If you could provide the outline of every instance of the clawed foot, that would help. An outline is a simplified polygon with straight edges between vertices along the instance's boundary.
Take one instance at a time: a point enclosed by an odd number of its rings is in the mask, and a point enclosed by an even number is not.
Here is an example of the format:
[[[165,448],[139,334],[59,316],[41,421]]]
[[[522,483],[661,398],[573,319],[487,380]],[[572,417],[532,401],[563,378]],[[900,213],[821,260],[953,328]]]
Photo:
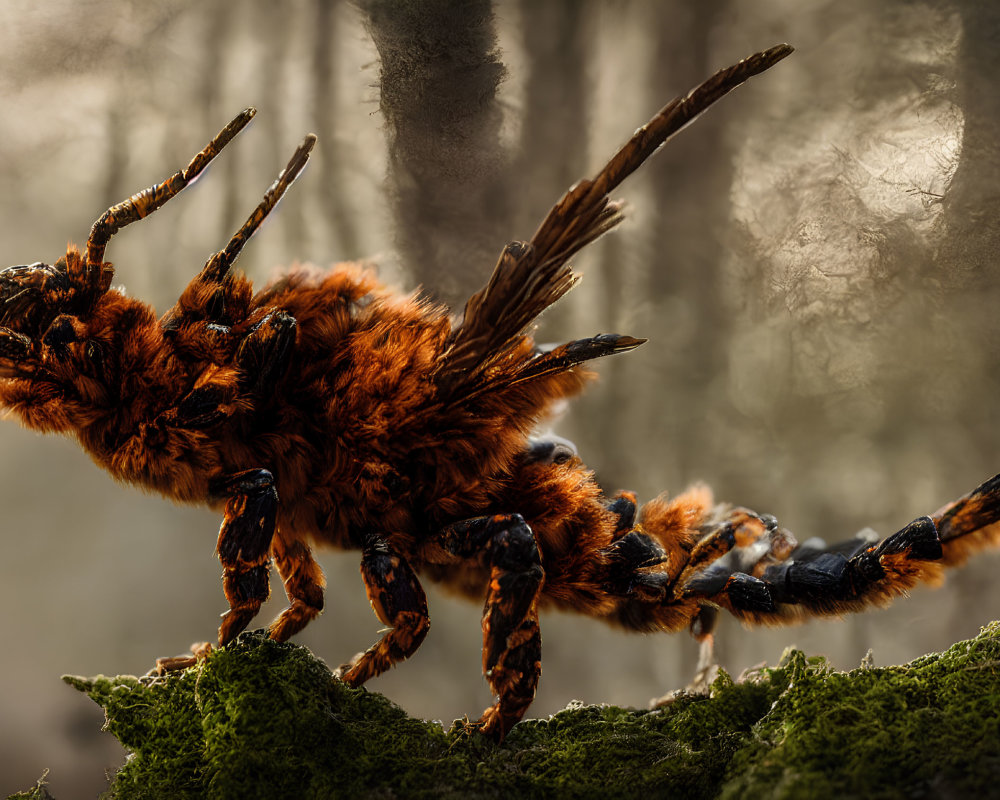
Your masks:
[[[692,682],[683,688],[670,691],[664,695],[650,700],[649,709],[656,709],[668,706],[681,697],[696,695],[697,696],[708,696],[710,692],[710,687],[718,675],[719,669],[718,665],[712,665],[706,670],[699,670]]]
[[[333,670],[333,676],[339,680],[347,682],[345,680],[345,676],[358,662],[365,654],[364,652],[359,652],[352,657],[349,661],[342,664]]]
[[[709,695],[711,686],[718,676],[720,667],[714,656],[713,638],[710,634],[703,637],[700,646],[699,660],[693,680],[684,688],[672,691],[660,697],[650,700],[649,709],[661,708],[669,705],[680,697],[690,695]]]
[[[708,694],[712,684],[718,676],[720,668],[718,663],[713,663],[702,666],[696,673],[692,682],[685,689],[686,692],[697,694]]]
[[[157,659],[155,666],[145,675],[148,677],[164,675],[171,672],[180,671],[193,666],[202,661],[206,660],[213,650],[211,643],[207,642],[196,642],[190,646],[190,655],[184,655]]]
[[[500,742],[496,732],[496,726],[483,723],[487,715],[484,713],[484,717],[477,720],[470,719],[467,715],[455,720],[449,734],[454,737],[450,747],[454,747],[457,743],[472,740],[479,742],[486,741]]]

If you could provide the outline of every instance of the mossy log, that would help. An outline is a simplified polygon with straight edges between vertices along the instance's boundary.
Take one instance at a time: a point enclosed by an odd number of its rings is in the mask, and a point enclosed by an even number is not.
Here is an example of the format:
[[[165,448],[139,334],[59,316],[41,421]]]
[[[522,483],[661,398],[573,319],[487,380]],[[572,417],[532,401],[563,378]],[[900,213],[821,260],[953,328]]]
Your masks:
[[[132,754],[112,782],[109,796],[121,800],[136,798],[526,797],[633,797],[732,798],[1000,796],[1000,623],[994,622],[973,639],[904,666],[836,672],[821,658],[790,649],[775,668],[763,668],[736,684],[723,672],[712,686],[710,696],[681,695],[670,706],[652,711],[575,704],[548,719],[521,722],[500,746],[463,733],[460,723],[447,732],[438,724],[412,719],[380,694],[346,687],[304,647],[273,642],[260,633],[247,633],[194,668],[161,679],[65,677],[107,710],[107,728]]]

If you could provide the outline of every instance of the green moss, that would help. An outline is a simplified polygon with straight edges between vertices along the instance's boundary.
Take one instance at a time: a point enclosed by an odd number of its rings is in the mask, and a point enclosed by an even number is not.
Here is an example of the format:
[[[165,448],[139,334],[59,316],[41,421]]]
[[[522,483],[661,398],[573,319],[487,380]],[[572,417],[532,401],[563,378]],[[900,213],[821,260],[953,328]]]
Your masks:
[[[16,793],[8,796],[7,800],[53,800],[52,795],[48,792],[45,780],[47,774],[47,770],[37,782],[35,787],[26,791]]]
[[[995,792],[1000,765],[1000,623],[993,623],[976,638],[903,667],[836,673],[822,660],[790,650],[779,665],[736,685],[724,672],[712,686],[711,697],[683,696],[661,711],[636,711],[604,706],[574,705],[547,720],[529,720],[515,727],[502,747],[413,719],[380,695],[343,686],[306,648],[271,641],[259,633],[246,634],[196,668],[161,679],[109,678],[65,679],[106,708],[109,729],[133,754],[111,784],[114,798],[191,797],[245,798],[380,797],[633,797],[670,795],[687,798],[742,797],[904,797],[947,794],[984,796]]]
[[[106,708],[108,729],[134,754],[112,782],[113,798],[179,798],[330,797],[351,792],[371,774],[383,774],[396,759],[405,759],[411,772],[433,777],[449,745],[442,729],[410,718],[378,694],[351,690],[332,678],[330,671],[305,648],[274,642],[260,634],[245,634],[228,648],[214,652],[203,665],[164,678],[139,680],[131,677],[64,678]],[[394,771],[385,785],[402,792],[413,779],[410,774]]]
[[[994,622],[973,640],[958,643],[944,653],[926,656],[906,666],[835,673],[821,665],[809,664],[800,652],[792,652],[777,670],[788,678],[789,686],[755,728],[753,737],[734,759],[722,797],[769,796],[784,798],[838,797],[997,796],[997,778],[1000,773],[1000,623]]]

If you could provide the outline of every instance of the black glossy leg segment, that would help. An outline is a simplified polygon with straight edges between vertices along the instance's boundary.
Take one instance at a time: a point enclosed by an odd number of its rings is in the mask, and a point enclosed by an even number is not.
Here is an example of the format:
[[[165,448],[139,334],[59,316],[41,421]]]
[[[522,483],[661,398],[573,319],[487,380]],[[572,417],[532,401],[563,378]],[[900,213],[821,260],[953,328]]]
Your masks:
[[[177,407],[174,423],[178,427],[191,430],[199,430],[208,428],[222,421],[228,415],[222,407],[231,394],[226,387],[218,384],[208,383],[193,390],[181,400]]]
[[[801,603],[820,611],[836,611],[837,604],[854,602],[877,590],[878,585],[888,578],[892,560],[915,561],[935,561],[941,558],[942,550],[936,527],[930,517],[921,517],[876,545],[864,548],[849,558],[839,552],[821,552],[807,559],[794,560],[769,567],[764,573],[763,578],[769,588],[772,599],[780,603]]]
[[[390,628],[378,642],[361,655],[341,676],[344,681],[355,688],[412,655],[419,647],[426,635],[430,624],[425,594],[413,570],[401,556],[381,537],[370,535],[366,541],[362,556],[361,572],[372,608],[379,620]]]
[[[836,614],[854,611],[871,604],[881,604],[931,575],[943,553],[935,522],[930,517],[921,517],[875,545],[867,536],[829,547],[802,546],[793,551],[787,560],[769,566],[757,577],[738,571],[729,571],[721,560],[687,582],[684,591],[686,597],[704,597],[732,610],[736,615],[751,620],[766,621],[775,615],[796,616],[796,607],[813,614]]]
[[[463,521],[450,526],[442,532],[444,547],[459,556],[485,551],[489,553],[491,571],[483,618],[483,669],[488,683],[498,698],[497,703],[486,710],[476,726],[484,734],[500,742],[512,726],[520,720],[533,699],[541,671],[541,641],[536,601],[545,575],[533,533],[520,514],[506,514]]]
[[[610,593],[623,596],[630,595],[646,602],[662,601],[669,596],[672,579],[666,572],[648,570],[668,561],[668,556],[665,550],[647,534],[636,529],[621,536],[601,552],[607,563],[605,574],[604,589]]]
[[[217,553],[224,569],[223,580],[225,594],[231,608],[224,616],[219,631],[219,645],[225,645],[243,631],[257,613],[269,594],[269,552],[275,529],[278,498],[272,474],[263,468],[241,472],[229,477],[214,487],[217,493],[228,497],[217,546]]]

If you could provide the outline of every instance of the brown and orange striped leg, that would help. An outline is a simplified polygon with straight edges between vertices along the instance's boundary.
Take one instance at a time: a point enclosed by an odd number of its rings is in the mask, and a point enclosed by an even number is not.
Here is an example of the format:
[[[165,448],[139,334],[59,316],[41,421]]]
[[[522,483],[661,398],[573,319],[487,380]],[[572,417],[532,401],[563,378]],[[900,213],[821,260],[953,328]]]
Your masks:
[[[728,508],[723,515],[702,526],[703,536],[691,550],[685,563],[676,578],[677,585],[683,586],[694,575],[720,559],[735,548],[738,548],[745,572],[762,562],[773,563],[786,559],[798,542],[778,526],[777,520],[772,515],[759,515],[745,508]]]
[[[962,564],[972,555],[984,548],[1000,546],[1000,475],[996,475],[960,499],[948,504],[933,515],[932,519],[938,527],[943,548],[943,563],[949,566]]]
[[[541,672],[541,640],[538,619],[537,601],[544,574],[533,532],[518,513],[464,520],[442,531],[444,547],[455,554],[465,557],[485,551],[490,555],[491,571],[482,624],[484,638],[483,669],[488,683],[498,699],[472,727],[499,742],[522,717],[533,700]]]
[[[430,624],[425,595],[416,575],[406,561],[394,551],[386,540],[376,535],[369,535],[364,545],[361,572],[372,608],[380,621],[389,627],[384,636],[374,645],[349,664],[343,666],[334,673],[349,685],[357,687],[413,654],[419,647],[426,635]]]
[[[502,569],[494,567],[483,622],[484,643],[483,668],[488,684],[498,699],[494,705],[486,709],[477,724],[479,731],[498,742],[502,741],[513,726],[521,720],[534,698],[541,673],[541,640],[536,601],[533,601],[520,623],[515,624],[508,611],[518,603],[509,591],[510,585],[521,582],[527,583],[529,589],[534,580],[529,576],[526,581],[524,572],[503,573]]]
[[[223,580],[225,594],[231,609],[224,614],[219,631],[219,646],[225,645],[246,628],[269,595],[270,548],[274,536],[278,502],[278,497],[272,474],[263,468],[236,473],[213,487],[217,494],[228,497],[217,546],[217,552],[224,569]]]
[[[280,530],[271,541],[271,554],[276,568],[283,581],[284,588],[290,604],[269,626],[269,636],[278,641],[284,641],[300,631],[323,610],[325,579],[321,569],[314,559],[308,546],[299,540],[286,541]]]

